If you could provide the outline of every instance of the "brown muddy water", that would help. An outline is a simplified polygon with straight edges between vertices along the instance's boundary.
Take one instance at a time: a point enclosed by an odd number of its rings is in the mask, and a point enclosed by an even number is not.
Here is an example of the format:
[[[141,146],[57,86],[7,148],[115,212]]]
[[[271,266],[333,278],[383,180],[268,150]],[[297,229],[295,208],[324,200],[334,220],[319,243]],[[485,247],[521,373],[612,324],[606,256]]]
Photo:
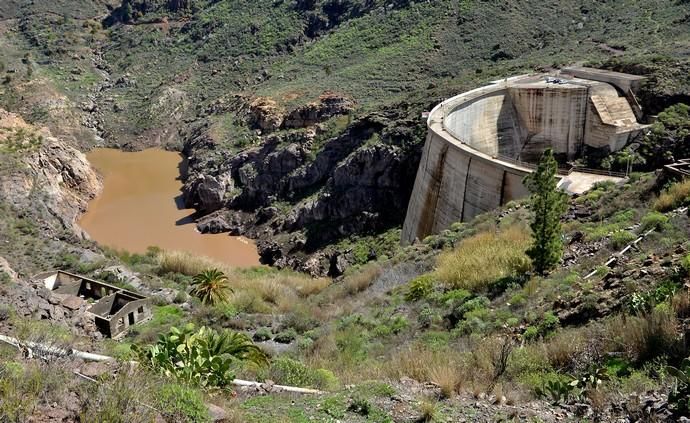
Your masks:
[[[179,250],[209,257],[233,266],[251,266],[259,263],[255,245],[248,239],[241,237],[232,237],[225,234],[201,234],[197,232],[192,217],[194,209],[185,209],[181,196],[182,183],[180,177],[184,164],[181,154],[157,149],[151,149],[138,152],[125,152],[114,149],[98,148],[87,154],[87,158],[103,177],[103,192],[89,203],[88,209],[79,222],[81,227],[96,241],[102,245],[143,254],[149,246],[155,246],[168,250]]]

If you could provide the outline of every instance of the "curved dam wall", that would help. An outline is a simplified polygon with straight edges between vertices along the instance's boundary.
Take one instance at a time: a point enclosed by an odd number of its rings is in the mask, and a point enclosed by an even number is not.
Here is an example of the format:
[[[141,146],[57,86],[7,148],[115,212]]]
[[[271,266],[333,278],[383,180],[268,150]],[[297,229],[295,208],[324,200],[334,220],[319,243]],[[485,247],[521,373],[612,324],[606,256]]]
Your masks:
[[[589,75],[584,67],[578,76],[558,74],[559,78],[547,75],[520,76],[494,82],[490,85],[467,92],[441,103],[429,115],[427,137],[402,232],[402,243],[410,243],[447,228],[454,222],[464,221],[529,194],[522,181],[532,170],[544,150],[549,147],[563,163],[581,156],[585,146],[598,150],[614,151],[623,147],[646,126],[639,124],[625,93],[595,73],[588,80],[583,77]],[[605,78],[616,80],[623,77],[637,81],[636,77],[604,71]]]

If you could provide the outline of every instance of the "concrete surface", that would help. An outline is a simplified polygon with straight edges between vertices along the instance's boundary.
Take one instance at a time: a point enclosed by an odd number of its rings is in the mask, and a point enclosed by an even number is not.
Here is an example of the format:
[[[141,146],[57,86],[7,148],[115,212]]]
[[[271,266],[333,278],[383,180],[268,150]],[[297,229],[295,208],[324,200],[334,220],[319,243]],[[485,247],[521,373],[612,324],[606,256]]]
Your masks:
[[[558,187],[572,194],[581,194],[589,190],[598,182],[610,181],[617,184],[625,180],[625,178],[620,177],[587,173],[574,171],[568,175],[561,178]]]
[[[558,159],[564,162],[580,158],[585,150],[617,151],[641,133],[646,126],[638,123],[635,110],[638,106],[631,92],[621,92],[639,86],[640,77],[584,68],[572,68],[569,74],[565,73],[519,76],[493,82],[489,85],[456,96],[439,105],[429,114],[427,138],[403,228],[402,243],[410,243],[447,228],[456,221],[465,221],[510,201],[529,195],[521,180],[532,170],[544,150],[550,147]],[[570,175],[561,185],[575,192],[582,192],[599,180],[607,180],[607,176],[578,174]]]

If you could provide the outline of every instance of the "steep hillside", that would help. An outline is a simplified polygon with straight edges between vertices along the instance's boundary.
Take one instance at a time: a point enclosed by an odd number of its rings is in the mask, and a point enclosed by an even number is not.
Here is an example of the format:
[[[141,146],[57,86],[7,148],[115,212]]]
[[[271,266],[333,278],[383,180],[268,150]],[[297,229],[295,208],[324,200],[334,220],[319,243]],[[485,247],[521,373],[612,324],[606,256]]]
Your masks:
[[[208,421],[206,408],[230,421],[254,422],[357,421],[397,422],[434,421],[438,422],[515,420],[558,421],[625,421],[676,421],[685,413],[686,390],[677,391],[669,366],[679,366],[688,353],[685,337],[688,321],[688,182],[672,184],[660,191],[661,180],[650,174],[637,174],[625,185],[602,184],[583,196],[572,199],[563,221],[566,250],[558,269],[545,276],[532,275],[524,250],[531,240],[526,223],[531,213],[525,203],[515,203],[404,249],[397,249],[392,256],[348,271],[345,276],[332,281],[268,268],[226,270],[233,292],[224,303],[204,304],[187,292],[198,269],[220,265],[154,250],[142,255],[91,252],[79,260],[64,261],[60,267],[151,293],[157,299],[151,321],[135,327],[120,342],[102,341],[70,312],[62,314],[52,296],[23,276],[3,278],[0,329],[16,337],[117,356],[119,363],[92,365],[71,357],[46,362],[20,357],[14,349],[2,347],[0,382],[0,392],[12,402],[0,403],[2,415],[41,418],[57,415],[67,421],[77,415],[88,421],[126,415],[124,421]],[[257,387],[213,389],[186,385],[183,373],[175,377],[151,363],[134,370],[127,364],[172,327],[185,328],[188,323],[247,334],[271,356],[269,365],[234,361],[230,369],[234,377],[267,382]],[[276,385],[318,388],[326,392],[317,395],[284,393]],[[639,236],[644,238],[610,265],[605,261]],[[100,378],[98,384],[74,377],[73,371]],[[11,262],[26,270],[25,263],[12,256]],[[26,234],[26,224],[17,226],[25,238]],[[44,315],[42,323],[30,320]]]
[[[651,83],[641,97],[651,114],[687,97],[688,7],[682,2],[664,0],[608,3],[596,1],[541,2],[526,0],[512,3],[479,1],[390,2],[378,1],[174,1],[134,0],[118,4],[96,1],[53,5],[11,2],[3,10],[2,44],[8,53],[3,66],[9,71],[0,98],[5,107],[53,130],[84,148],[102,144],[134,149],[157,145],[183,150],[192,158],[186,200],[206,213],[219,212],[200,224],[200,230],[227,230],[273,241],[260,244],[265,262],[325,273],[337,256],[348,255],[341,240],[353,236],[380,234],[401,224],[425,133],[421,113],[448,96],[491,79],[574,63],[587,63],[651,75]]]
[[[686,154],[690,124],[690,98],[690,4],[680,0],[513,0],[407,0],[11,0],[0,2],[0,290],[0,334],[17,338],[20,349],[0,342],[0,421],[239,422],[679,421],[689,417],[688,336],[690,310],[689,184],[655,169]],[[639,99],[655,124],[633,160],[638,171],[620,185],[600,184],[581,196],[571,197],[562,223],[564,254],[555,271],[536,276],[525,252],[531,241],[529,201],[515,202],[405,248],[399,245],[400,230],[426,131],[421,115],[443,99],[496,78],[579,63],[649,76]],[[75,220],[101,185],[82,153],[97,145],[133,150],[156,146],[182,151],[188,158],[183,200],[199,210],[198,230],[244,234],[257,239],[265,266],[236,270],[200,257],[152,248],[144,255],[106,249],[84,238]],[[64,269],[151,296],[153,316],[118,340],[104,340],[88,315],[30,276],[49,269]],[[113,356],[107,363],[84,362],[71,349]],[[615,154],[590,165],[619,168],[632,160]],[[289,393],[275,385],[322,390],[305,394]],[[235,377],[261,383],[242,387],[231,384]]]

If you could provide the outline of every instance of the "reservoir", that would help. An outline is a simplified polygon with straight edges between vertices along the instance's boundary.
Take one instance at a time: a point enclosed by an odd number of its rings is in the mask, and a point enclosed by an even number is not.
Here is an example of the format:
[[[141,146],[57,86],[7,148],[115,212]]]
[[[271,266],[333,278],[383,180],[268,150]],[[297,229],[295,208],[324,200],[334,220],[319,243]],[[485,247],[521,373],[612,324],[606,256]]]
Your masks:
[[[114,149],[99,148],[91,151],[87,156],[92,165],[103,177],[103,192],[89,203],[88,209],[79,222],[81,227],[99,244],[136,253],[144,253],[149,246],[156,246],[166,250],[178,250],[212,258],[232,266],[250,266],[260,264],[255,245],[248,239],[241,237],[233,237],[226,234],[199,234],[192,219],[193,209],[184,209],[181,193],[182,183],[180,175],[184,165],[183,158],[179,153],[155,149],[133,152],[125,152]]]

